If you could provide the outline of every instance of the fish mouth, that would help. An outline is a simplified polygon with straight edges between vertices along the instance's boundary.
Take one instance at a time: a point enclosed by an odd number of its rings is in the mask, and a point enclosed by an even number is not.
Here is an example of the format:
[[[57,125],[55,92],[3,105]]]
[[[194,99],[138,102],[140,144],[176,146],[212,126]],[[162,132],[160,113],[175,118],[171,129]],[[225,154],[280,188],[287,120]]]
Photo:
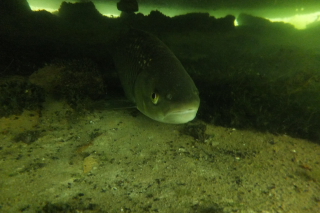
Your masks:
[[[198,109],[199,108],[192,108],[190,109],[176,110],[168,112],[164,117],[163,120],[163,122],[167,123],[178,124],[186,123],[194,119],[197,113]]]

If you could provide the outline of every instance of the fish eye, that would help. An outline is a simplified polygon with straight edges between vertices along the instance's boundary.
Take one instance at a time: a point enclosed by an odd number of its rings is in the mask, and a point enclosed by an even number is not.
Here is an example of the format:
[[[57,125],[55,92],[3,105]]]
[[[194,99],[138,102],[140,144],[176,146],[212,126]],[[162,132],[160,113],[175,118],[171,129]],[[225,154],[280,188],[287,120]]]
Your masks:
[[[157,104],[158,100],[159,100],[159,96],[158,93],[154,92],[151,94],[151,99],[153,104]]]

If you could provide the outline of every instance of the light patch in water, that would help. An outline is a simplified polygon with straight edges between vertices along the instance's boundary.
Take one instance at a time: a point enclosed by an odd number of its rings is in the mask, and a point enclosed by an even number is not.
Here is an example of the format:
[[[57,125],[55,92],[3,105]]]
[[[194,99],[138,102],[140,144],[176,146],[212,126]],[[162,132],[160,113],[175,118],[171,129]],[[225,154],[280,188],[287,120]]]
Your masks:
[[[32,11],[33,10],[34,11],[45,10],[52,13],[53,12],[57,11],[57,9],[49,8],[39,7],[31,5],[29,5]]]
[[[270,18],[269,20],[273,22],[283,22],[292,24],[295,28],[300,29],[305,29],[308,24],[320,21],[320,11],[313,13],[300,15],[298,14],[290,17],[280,18]]]
[[[260,17],[264,17],[272,22],[281,22],[288,23],[292,24],[295,28],[300,29],[305,29],[308,24],[315,22],[320,21],[320,11],[307,14],[298,14],[304,12],[305,8],[292,9],[287,10],[292,12],[290,13],[296,13],[295,15],[284,17],[277,17],[273,16],[272,18],[266,14],[274,13],[270,10],[267,9],[263,10],[255,10],[243,11],[240,9],[230,9],[210,11],[203,10],[199,10],[193,11],[192,9],[174,8],[170,8],[155,6],[145,6],[141,5],[138,11],[146,15],[150,13],[150,11],[155,10],[159,10],[164,14],[171,17],[188,13],[195,12],[209,12],[210,16],[215,16],[216,18],[220,18],[230,14],[237,16],[242,12],[256,16]],[[28,0],[29,3],[32,10],[36,11],[39,10],[46,10],[50,12],[56,12],[60,6],[60,2],[49,1],[33,0]],[[106,16],[113,17],[117,17],[120,15],[120,11],[118,11],[114,3],[98,2],[94,2],[96,7],[99,12]],[[233,23],[238,26],[237,20]],[[75,1],[68,1],[71,2],[77,2]]]

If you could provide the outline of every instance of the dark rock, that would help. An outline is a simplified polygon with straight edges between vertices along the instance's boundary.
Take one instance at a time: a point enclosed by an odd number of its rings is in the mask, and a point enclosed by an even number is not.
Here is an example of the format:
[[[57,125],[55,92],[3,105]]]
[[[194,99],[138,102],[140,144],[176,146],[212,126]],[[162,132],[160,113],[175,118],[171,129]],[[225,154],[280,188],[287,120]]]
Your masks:
[[[286,30],[294,30],[294,26],[290,24],[282,22],[272,22],[264,18],[260,17],[258,17],[242,13],[238,16],[237,21],[240,27],[241,26],[247,26],[255,29],[276,30],[276,31],[281,30],[281,31]],[[269,32],[273,32],[275,31],[271,31]]]
[[[216,19],[214,16],[210,16],[209,13],[190,13],[182,15],[175,16],[171,18],[163,14],[159,11],[153,11],[144,19],[140,19],[138,24],[141,25],[144,21],[148,22],[145,25],[147,31],[153,31],[151,32],[157,31],[161,32],[168,31],[170,32],[175,31],[181,32],[182,31],[186,32],[195,31],[202,32],[215,31],[213,32],[220,31],[224,31],[234,29],[234,23],[235,17],[230,15],[223,18]]]
[[[225,31],[234,29],[235,25],[234,24],[236,17],[232,15],[228,15],[222,18],[217,19],[217,21],[219,24],[221,30],[225,30]]]
[[[26,131],[15,136],[14,139],[15,142],[22,142],[28,144],[32,144],[34,142],[40,137],[41,131],[35,130],[37,131]]]
[[[32,12],[32,11],[27,1],[28,0],[1,0],[0,3],[0,14],[10,14],[19,15],[28,14]]]
[[[90,109],[95,106],[90,105],[95,101],[100,100],[105,98],[106,90],[104,82],[101,77],[99,69],[95,63],[88,59],[81,59],[83,60],[62,61],[58,61],[54,64],[45,67],[39,70],[30,76],[30,80],[33,84],[37,85],[42,88],[50,95],[57,99],[62,99],[66,101],[73,109],[83,110],[84,109]]]
[[[272,23],[268,20],[264,18],[254,16],[243,13],[242,13],[238,16],[237,21],[240,27],[241,26],[266,26],[271,24]]]
[[[320,31],[320,17],[318,17],[317,20],[316,20],[313,22],[309,24],[307,24],[306,28],[309,29],[315,30],[316,31]]]
[[[139,10],[138,7],[138,2],[135,0],[119,0],[121,1],[117,3],[117,9],[123,12],[129,13],[133,13],[138,11]]]
[[[60,6],[58,15],[62,18],[69,21],[76,22],[93,21],[102,18],[102,14],[97,10],[94,4],[90,1],[91,2],[76,3],[72,3],[62,2],[61,6]]]
[[[187,14],[173,17],[171,22],[175,25],[180,27],[180,30],[193,31],[193,30],[200,31],[208,31],[225,30],[229,30],[234,28],[234,23],[235,17],[231,15],[229,15],[225,17],[217,19],[213,16],[210,16],[209,13],[189,13]],[[172,26],[170,27],[174,28],[176,27]]]
[[[15,76],[0,81],[0,117],[4,116],[8,116],[14,114],[18,114],[22,113],[24,109],[31,110],[37,110],[41,109],[41,105],[44,100],[44,90],[39,87],[31,83],[25,79],[21,77],[13,77]]]
[[[206,131],[206,125],[202,123],[195,123],[197,124],[191,123],[187,123],[189,124],[186,124],[184,129],[182,131],[183,134],[192,136],[194,139],[199,141],[203,143],[204,142],[209,138],[209,135],[205,133]]]

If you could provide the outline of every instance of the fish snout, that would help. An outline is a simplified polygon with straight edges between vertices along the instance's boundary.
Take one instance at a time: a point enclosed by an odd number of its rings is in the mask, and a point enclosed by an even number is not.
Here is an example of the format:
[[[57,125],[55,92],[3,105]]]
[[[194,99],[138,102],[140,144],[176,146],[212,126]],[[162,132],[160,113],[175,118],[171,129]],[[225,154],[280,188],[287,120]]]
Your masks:
[[[179,124],[186,123],[194,119],[197,113],[199,105],[194,106],[185,108],[179,109],[170,110],[164,117],[163,122],[168,123]]]

